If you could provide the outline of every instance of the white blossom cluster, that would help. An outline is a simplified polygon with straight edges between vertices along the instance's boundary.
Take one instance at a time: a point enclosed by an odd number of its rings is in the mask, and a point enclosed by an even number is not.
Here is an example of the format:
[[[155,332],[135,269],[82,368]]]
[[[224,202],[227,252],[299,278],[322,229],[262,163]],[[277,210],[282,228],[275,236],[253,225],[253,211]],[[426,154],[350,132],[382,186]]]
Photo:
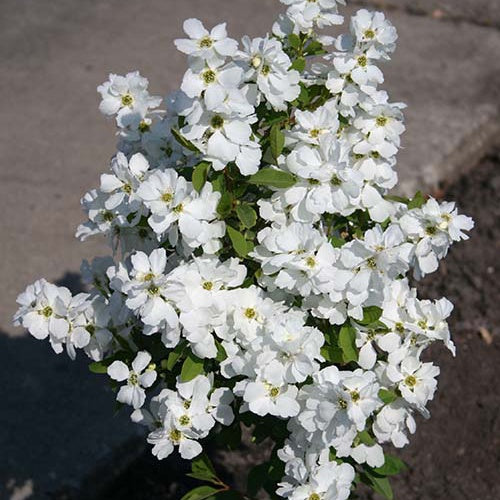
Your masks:
[[[351,20],[349,34],[333,38],[320,34],[317,30],[344,22],[337,9],[342,0],[280,0],[288,8],[265,38],[243,38],[240,44],[228,36],[225,23],[208,30],[193,18],[183,23],[187,38],[174,42],[190,63],[179,90],[163,100],[148,93],[148,81],[136,72],[123,76],[113,75],[99,88],[101,112],[117,121],[119,144],[108,173],[101,175],[100,187],[87,193],[81,201],[88,220],[78,228],[77,237],[107,236],[113,249],[113,256],[82,263],[82,275],[90,291],[73,296],[69,290],[40,279],[19,296],[15,323],[28,329],[36,339],[48,339],[57,354],[65,350],[73,360],[79,348],[93,361],[92,369],[108,374],[120,404],[133,407],[132,420],[147,426],[154,454],[161,460],[178,448],[182,458],[191,459],[202,453],[201,440],[245,416],[255,415],[255,425],[265,417],[286,425],[288,437],[282,441],[277,455],[286,467],[276,493],[292,500],[344,500],[350,496],[359,467],[381,468],[385,461],[383,443],[404,447],[416,429],[415,414],[429,416],[428,404],[436,390],[439,367],[422,360],[422,352],[436,340],[455,353],[447,322],[454,306],[446,299],[420,300],[408,277],[411,272],[416,280],[436,270],[452,243],[466,239],[473,220],[457,212],[455,205],[417,196],[411,201],[388,196],[388,191],[397,184],[396,157],[404,128],[401,103],[391,103],[386,92],[378,88],[385,81],[379,66],[394,51],[397,32],[382,14],[360,10]]]

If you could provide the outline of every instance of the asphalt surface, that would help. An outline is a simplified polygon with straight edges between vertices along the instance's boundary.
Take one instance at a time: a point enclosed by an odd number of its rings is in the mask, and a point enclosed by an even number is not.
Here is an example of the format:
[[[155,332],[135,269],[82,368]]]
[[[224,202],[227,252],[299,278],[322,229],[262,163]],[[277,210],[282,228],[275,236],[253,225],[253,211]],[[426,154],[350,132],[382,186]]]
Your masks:
[[[150,79],[152,93],[165,94],[179,86],[186,61],[173,45],[173,40],[182,35],[182,20],[196,16],[210,26],[226,20],[232,36],[265,34],[281,6],[277,0],[141,0],[0,0],[0,196],[0,274],[3,278],[0,299],[0,380],[7,381],[0,386],[0,499],[47,498],[42,495],[66,485],[76,488],[100,460],[106,460],[110,452],[137,432],[125,416],[112,417],[113,397],[97,376],[88,374],[83,359],[73,363],[9,325],[18,292],[40,276],[79,289],[78,269],[82,259],[109,253],[100,239],[81,244],[72,236],[83,217],[78,202],[85,191],[98,184],[99,176],[106,168],[115,146],[114,127],[97,110],[96,86],[107,78],[109,72],[122,73],[137,69]],[[430,189],[472,164],[497,131],[500,76],[500,33],[495,29],[464,22],[448,22],[428,16],[414,16],[402,9],[387,13],[400,31],[400,45],[393,62],[384,68],[392,99],[408,102],[407,128],[400,157],[400,173],[404,190]],[[459,1],[457,5],[474,5],[475,0]],[[496,8],[498,0],[488,2]]]

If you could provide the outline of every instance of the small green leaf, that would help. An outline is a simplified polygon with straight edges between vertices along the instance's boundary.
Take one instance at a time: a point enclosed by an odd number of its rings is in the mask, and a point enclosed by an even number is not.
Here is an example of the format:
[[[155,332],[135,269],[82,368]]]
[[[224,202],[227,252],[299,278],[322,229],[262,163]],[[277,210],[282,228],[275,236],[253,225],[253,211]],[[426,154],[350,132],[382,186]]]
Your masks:
[[[97,374],[106,374],[108,366],[106,365],[102,362],[94,362],[89,364],[89,368],[90,372]]]
[[[300,37],[297,35],[292,33],[292,34],[289,35],[288,38],[289,45],[293,48],[297,50],[300,47],[301,43]]]
[[[166,368],[169,372],[170,371],[172,370],[184,351],[185,345],[186,344],[182,343],[177,346],[174,350],[170,352],[166,362]]]
[[[294,61],[290,67],[291,70],[296,70],[301,73],[305,70],[306,66],[306,61],[304,57],[299,57]]]
[[[302,84],[301,85],[301,90],[298,99],[299,103],[303,106],[307,106],[309,104],[310,100],[309,92],[306,86]]]
[[[225,183],[225,178],[223,172],[219,172],[211,182],[214,191],[222,193],[224,192],[226,188]]]
[[[291,174],[287,172],[281,170],[270,168],[264,168],[249,178],[249,183],[259,185],[271,186],[277,188],[287,188],[291,187],[295,185],[296,181],[295,177]]]
[[[254,227],[257,221],[257,214],[253,208],[248,204],[242,203],[236,207],[236,212],[238,217],[244,227],[249,228]]]
[[[198,192],[200,192],[204,186],[207,180],[208,172],[211,165],[210,162],[202,161],[194,168],[192,176],[192,181],[194,189]]]
[[[172,134],[178,143],[182,145],[185,148],[191,151],[199,153],[200,152],[196,146],[190,141],[185,138],[179,131],[174,128],[171,129]]]
[[[219,203],[217,207],[217,212],[220,217],[224,219],[228,217],[231,213],[233,209],[233,200],[231,194],[228,192],[224,192],[221,196]]]
[[[370,325],[378,321],[382,315],[383,311],[380,307],[375,306],[371,306],[363,309],[363,318],[360,322],[359,320],[358,322],[363,325]]]
[[[408,208],[411,209],[420,208],[425,204],[426,200],[422,192],[418,191],[415,196],[408,204]]]
[[[378,394],[379,398],[386,404],[389,404],[395,401],[398,397],[396,393],[390,390],[384,389],[380,389],[379,393]]]
[[[207,455],[204,453],[194,458],[191,465],[192,471],[188,476],[201,480],[213,482],[217,483],[219,482],[217,477],[216,472],[210,460]]]
[[[281,154],[283,150],[285,143],[285,136],[282,131],[279,124],[276,124],[271,127],[270,136],[270,143],[272,154],[276,160]]]
[[[346,244],[346,242],[343,238],[335,237],[331,237],[329,240],[334,248],[339,248]]]
[[[408,198],[392,195],[386,195],[384,198],[389,201],[391,201],[404,204],[407,205],[411,202],[410,201]]]
[[[326,53],[326,52],[323,46],[319,41],[315,40],[310,43],[307,46],[305,50],[305,54],[310,56],[315,55],[321,55]]]
[[[360,475],[362,481],[369,486],[376,492],[383,496],[385,498],[389,500],[393,500],[394,496],[390,483],[389,479],[386,477],[379,477],[369,473],[370,472],[365,472]]]
[[[183,496],[181,500],[203,500],[207,499],[221,491],[221,490],[208,485],[204,485],[196,488],[192,490]]]
[[[355,331],[353,327],[349,325],[346,325],[341,328],[339,336],[339,345],[342,350],[343,354],[344,362],[348,363],[349,362],[358,360],[358,351],[355,344],[355,340],[356,336]]]
[[[181,373],[181,382],[187,382],[204,373],[204,364],[203,360],[197,357],[193,354],[189,353],[182,366]]]
[[[249,251],[249,247],[245,238],[240,232],[230,226],[227,226],[227,233],[232,243],[233,247],[237,253],[241,257],[246,257]]]
[[[396,457],[389,455],[385,455],[385,461],[384,465],[378,468],[372,469],[375,473],[381,476],[391,476],[399,474],[402,471],[406,470],[407,468],[406,464],[400,459]]]
[[[220,342],[216,340],[215,343],[216,343],[217,351],[216,361],[220,362],[219,363],[227,359],[227,355],[226,351],[224,347]]]

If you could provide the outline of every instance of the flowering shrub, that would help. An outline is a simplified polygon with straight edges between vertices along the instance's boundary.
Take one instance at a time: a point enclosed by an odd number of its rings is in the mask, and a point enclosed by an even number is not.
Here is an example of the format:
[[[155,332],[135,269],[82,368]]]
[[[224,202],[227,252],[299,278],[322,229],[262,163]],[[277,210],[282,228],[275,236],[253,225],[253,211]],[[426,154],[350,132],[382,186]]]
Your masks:
[[[193,476],[208,483],[188,493],[184,499],[253,498],[262,487],[271,495],[298,500],[347,500],[361,481],[391,499],[389,477],[405,467],[401,460],[383,453],[383,443],[403,448],[416,429],[415,414],[429,416],[427,405],[433,398],[440,368],[420,358],[428,346],[439,340],[454,354],[455,350],[446,321],[454,307],[447,299],[419,300],[407,277],[412,270],[416,280],[436,270],[453,242],[466,238],[474,223],[448,203],[441,204],[418,193],[412,200],[387,195],[397,183],[396,158],[404,128],[401,103],[390,103],[386,92],[377,88],[384,80],[379,64],[390,58],[398,35],[383,14],[361,10],[351,18],[350,33],[333,38],[319,33],[320,29],[344,22],[337,9],[342,0],[281,0],[288,8],[264,38],[243,38],[241,44],[228,37],[224,23],[209,31],[195,18],[184,23],[187,38],[175,41],[178,49],[188,55],[189,66],[180,89],[165,99],[166,112],[159,109],[163,99],[149,95],[148,81],[136,72],[123,76],[113,75],[99,88],[101,112],[117,121],[119,144],[109,172],[101,175],[100,187],[87,193],[81,202],[89,219],[77,229],[78,238],[106,235],[114,255],[82,263],[82,276],[91,291],[74,296],[66,289],[40,279],[19,296],[15,321],[38,339],[48,339],[56,353],[66,352],[73,360],[80,349],[92,360],[91,371],[108,375],[119,405],[132,407],[131,420],[147,427],[153,454],[161,460],[177,450],[184,459],[193,460]],[[234,492],[218,478],[201,446],[211,439],[234,450],[241,441],[241,423],[248,427],[257,443],[271,437],[275,444],[268,461],[251,470],[247,494]]]

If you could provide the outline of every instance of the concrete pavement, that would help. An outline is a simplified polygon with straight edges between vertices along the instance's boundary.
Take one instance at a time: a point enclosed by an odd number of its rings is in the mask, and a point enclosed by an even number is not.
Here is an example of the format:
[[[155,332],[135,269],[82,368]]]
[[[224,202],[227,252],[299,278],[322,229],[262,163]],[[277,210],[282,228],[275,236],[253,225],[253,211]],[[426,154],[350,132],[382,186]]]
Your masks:
[[[182,34],[182,20],[197,16],[209,25],[226,20],[232,36],[264,34],[281,6],[276,0],[182,0],[85,0],[2,0],[0,7],[0,101],[3,119],[0,123],[0,268],[3,284],[0,305],[0,379],[9,381],[0,387],[0,447],[4,459],[0,460],[0,498],[45,498],[44,494],[67,486],[76,488],[94,468],[97,460],[105,460],[114,449],[137,432],[124,415],[112,417],[113,398],[99,377],[87,373],[83,358],[75,363],[53,354],[49,348],[9,326],[15,307],[15,297],[24,287],[38,277],[61,281],[78,290],[78,270],[81,259],[108,253],[104,244],[96,240],[81,245],[72,235],[82,218],[78,201],[84,192],[96,184],[114,150],[113,124],[98,114],[96,87],[110,71],[118,73],[138,69],[149,78],[154,94],[163,94],[177,87],[185,69],[185,57],[176,51],[172,41]],[[471,165],[497,134],[500,138],[498,115],[500,80],[500,31],[463,22],[456,24],[411,14],[399,8],[387,13],[400,32],[400,44],[393,62],[383,67],[392,99],[408,102],[406,133],[399,162],[403,189],[409,192],[419,188],[430,189]],[[487,0],[459,0],[459,5],[473,6]]]

